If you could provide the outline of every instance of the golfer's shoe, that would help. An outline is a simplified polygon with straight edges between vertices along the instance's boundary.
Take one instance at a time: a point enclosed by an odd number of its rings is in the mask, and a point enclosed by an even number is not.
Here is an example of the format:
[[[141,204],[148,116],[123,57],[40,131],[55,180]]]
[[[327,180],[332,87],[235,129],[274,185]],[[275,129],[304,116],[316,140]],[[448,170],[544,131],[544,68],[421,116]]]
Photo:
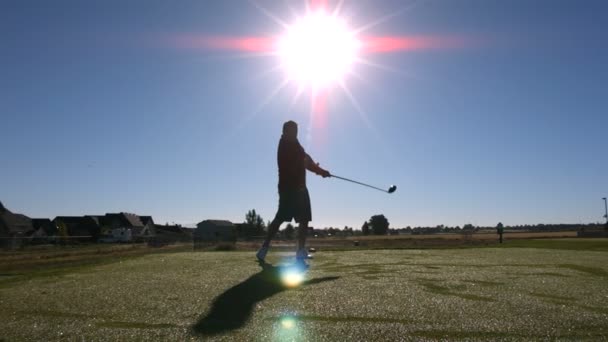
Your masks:
[[[296,253],[296,258],[305,259],[313,259],[313,255],[308,253],[305,249],[299,249]]]
[[[263,246],[257,251],[256,256],[257,260],[261,262],[264,262],[269,248],[265,246]]]
[[[308,270],[310,266],[306,263],[305,259],[301,258],[296,258],[296,263],[295,261],[294,267],[298,270],[302,272],[304,272]]]

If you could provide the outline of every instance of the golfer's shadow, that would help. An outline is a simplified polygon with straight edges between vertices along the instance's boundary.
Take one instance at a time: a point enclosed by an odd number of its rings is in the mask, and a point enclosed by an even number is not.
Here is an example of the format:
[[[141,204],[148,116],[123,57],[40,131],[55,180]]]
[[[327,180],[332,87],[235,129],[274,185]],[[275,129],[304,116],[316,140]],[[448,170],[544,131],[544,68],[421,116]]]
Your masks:
[[[193,325],[192,329],[193,333],[203,335],[213,335],[222,333],[240,328],[245,325],[257,303],[285,290],[290,289],[282,283],[280,277],[281,267],[263,263],[261,271],[227,290],[214,299],[211,309]],[[308,285],[335,280],[339,278],[334,276],[311,279],[303,282],[300,286]]]

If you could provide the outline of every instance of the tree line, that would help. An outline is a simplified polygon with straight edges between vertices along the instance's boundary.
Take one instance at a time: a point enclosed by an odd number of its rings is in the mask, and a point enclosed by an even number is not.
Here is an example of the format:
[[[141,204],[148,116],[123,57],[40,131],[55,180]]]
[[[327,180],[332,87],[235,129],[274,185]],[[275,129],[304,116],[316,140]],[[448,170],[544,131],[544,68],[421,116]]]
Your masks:
[[[325,236],[344,235],[358,235],[358,233],[365,235],[387,235],[389,232],[389,221],[383,214],[373,215],[369,220],[365,222],[361,228],[361,232],[356,231],[353,227],[346,226],[342,229],[335,227],[329,227],[322,229],[311,229],[313,234]],[[237,235],[241,238],[247,238],[259,237],[264,235],[268,226],[270,225],[270,221],[266,222],[255,209],[250,209],[245,216],[245,221],[241,224],[237,224]],[[296,234],[296,227],[289,222],[281,231],[284,237],[288,239],[293,239]]]
[[[402,228],[390,228],[390,224],[387,218],[382,214],[378,214],[370,217],[370,219],[364,222],[359,231],[347,226],[342,228],[336,227],[328,227],[321,229],[314,229],[312,233],[316,236],[333,236],[340,235],[344,236],[363,235],[385,235],[408,234],[416,235],[421,234],[450,233],[473,233],[486,230],[495,230],[501,226],[504,230],[515,231],[544,232],[589,230],[604,228],[604,225],[599,223],[577,224],[546,224],[504,225],[500,222],[495,226],[477,226],[470,223],[466,223],[461,226],[449,226],[445,225],[429,226],[409,226]],[[244,223],[237,225],[237,233],[239,237],[249,238],[263,236],[270,221],[266,223],[262,217],[253,209],[247,212]],[[289,222],[281,231],[285,239],[295,239],[296,231],[296,227]]]

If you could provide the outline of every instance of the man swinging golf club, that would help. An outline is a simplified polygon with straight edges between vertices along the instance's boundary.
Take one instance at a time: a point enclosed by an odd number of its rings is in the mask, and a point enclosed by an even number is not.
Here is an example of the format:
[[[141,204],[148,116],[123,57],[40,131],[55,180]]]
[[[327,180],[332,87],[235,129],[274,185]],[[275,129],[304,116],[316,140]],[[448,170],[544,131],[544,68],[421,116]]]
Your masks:
[[[298,126],[293,120],[284,123],[282,136],[279,142],[277,155],[279,179],[278,187],[279,197],[279,207],[274,219],[268,228],[267,236],[262,246],[255,255],[259,261],[263,262],[268,252],[271,240],[275,236],[283,222],[290,222],[293,218],[299,224],[296,257],[296,264],[306,266],[305,260],[308,255],[305,246],[308,224],[311,219],[311,208],[309,195],[306,185],[306,169],[326,178],[331,176],[330,172],[322,168],[308,155],[300,144],[297,138]]]

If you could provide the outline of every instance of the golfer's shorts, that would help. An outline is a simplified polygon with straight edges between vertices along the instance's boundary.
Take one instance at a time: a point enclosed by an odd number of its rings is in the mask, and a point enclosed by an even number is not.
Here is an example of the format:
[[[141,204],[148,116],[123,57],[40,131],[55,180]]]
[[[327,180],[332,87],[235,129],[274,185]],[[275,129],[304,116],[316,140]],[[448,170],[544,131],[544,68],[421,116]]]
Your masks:
[[[279,193],[279,208],[276,215],[275,220],[279,220],[283,222],[290,222],[293,218],[297,223],[306,222],[310,222],[312,218],[311,215],[311,205],[308,191],[305,187],[304,189],[283,191]]]

